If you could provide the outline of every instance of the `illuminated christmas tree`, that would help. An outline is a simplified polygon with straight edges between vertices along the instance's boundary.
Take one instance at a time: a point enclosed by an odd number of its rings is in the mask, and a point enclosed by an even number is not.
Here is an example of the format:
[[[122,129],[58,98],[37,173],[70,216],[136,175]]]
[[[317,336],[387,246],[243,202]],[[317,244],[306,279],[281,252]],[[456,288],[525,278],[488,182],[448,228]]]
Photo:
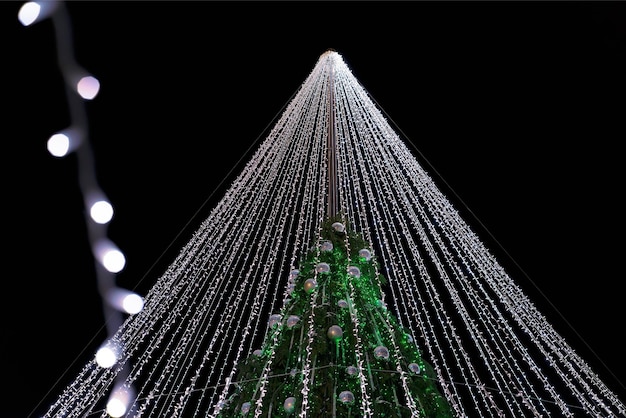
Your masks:
[[[381,289],[385,281],[379,270],[369,244],[346,228],[345,221],[338,217],[325,222],[321,236],[298,268],[291,270],[286,290],[283,309],[269,318],[268,333],[262,347],[241,363],[234,386],[237,392],[223,406],[221,417],[250,416],[257,410],[264,416],[287,416],[300,413],[315,417],[334,416],[342,417],[359,416],[362,409],[379,417],[452,417],[452,412],[436,386],[436,376],[431,367],[421,356],[412,336],[400,326],[385,305]]]
[[[305,417],[440,417],[565,416],[613,417],[626,415],[626,407],[538,310],[471,229],[413,155],[336,51],[325,51],[269,133],[221,199],[149,291],[142,310],[129,316],[104,345],[116,358],[105,366],[92,359],[50,405],[44,417],[81,418],[88,416],[167,417],[299,416]]]

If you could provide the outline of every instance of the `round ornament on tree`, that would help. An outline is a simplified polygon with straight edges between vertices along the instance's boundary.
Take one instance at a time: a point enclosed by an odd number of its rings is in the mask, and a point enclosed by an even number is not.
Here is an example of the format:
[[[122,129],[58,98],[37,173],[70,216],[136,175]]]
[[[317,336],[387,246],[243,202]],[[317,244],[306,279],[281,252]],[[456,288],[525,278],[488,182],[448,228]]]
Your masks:
[[[329,327],[327,331],[327,335],[330,340],[336,341],[342,338],[343,334],[343,331],[341,327],[337,325],[332,325],[334,326]]]
[[[307,279],[304,284],[303,286],[306,293],[310,293],[314,291],[316,289],[317,285],[317,283],[315,279]]]
[[[415,374],[419,374],[421,371],[421,369],[419,365],[415,363],[410,363],[408,366],[409,370],[413,373]]]
[[[270,316],[269,323],[269,327],[272,328],[273,328],[281,322],[282,318],[280,314],[274,314]]]
[[[300,319],[300,317],[296,315],[290,315],[287,320],[287,324],[288,328],[291,328],[297,324]]]
[[[381,346],[376,347],[374,351],[374,356],[378,359],[383,359],[385,360],[389,358],[389,351],[386,347],[381,345]]]
[[[355,399],[354,394],[350,391],[342,391],[339,395],[339,400],[344,404],[350,404],[354,403]]]
[[[296,398],[294,397],[288,397],[284,402],[284,408],[287,413],[293,413],[295,410],[296,402]]]
[[[355,266],[349,266],[348,269],[348,273],[350,276],[357,277],[357,278],[360,277],[361,273],[359,268]]]
[[[326,273],[330,272],[330,266],[328,263],[324,263],[324,262],[316,265],[316,271],[319,273]]]
[[[345,227],[342,223],[338,222],[336,222],[332,224],[332,227],[335,231],[343,233],[344,231],[345,233]]]
[[[358,254],[360,255],[358,256],[368,261],[371,259],[372,255],[369,249],[361,249]]]

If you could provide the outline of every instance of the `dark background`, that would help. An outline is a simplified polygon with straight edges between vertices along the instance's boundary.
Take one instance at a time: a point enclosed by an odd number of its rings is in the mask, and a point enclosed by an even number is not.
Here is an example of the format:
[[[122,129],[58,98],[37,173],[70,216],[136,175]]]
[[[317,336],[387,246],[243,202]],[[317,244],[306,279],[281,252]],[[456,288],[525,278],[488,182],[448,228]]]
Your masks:
[[[145,294],[218,201],[325,50],[335,48],[447,196],[547,319],[625,402],[624,299],[623,145],[626,109],[626,3],[616,2],[230,2],[69,1],[76,61],[101,81],[100,95],[85,104],[98,182],[117,210],[107,234],[127,256],[126,268],[116,276],[119,284]],[[106,335],[93,262],[87,237],[75,154],[59,160],[45,150],[48,137],[71,124],[63,82],[57,63],[54,29],[50,18],[24,28],[16,18],[22,2],[1,2],[0,6],[3,187],[5,222],[2,358],[8,370],[3,398],[7,417],[37,417],[93,355]]]

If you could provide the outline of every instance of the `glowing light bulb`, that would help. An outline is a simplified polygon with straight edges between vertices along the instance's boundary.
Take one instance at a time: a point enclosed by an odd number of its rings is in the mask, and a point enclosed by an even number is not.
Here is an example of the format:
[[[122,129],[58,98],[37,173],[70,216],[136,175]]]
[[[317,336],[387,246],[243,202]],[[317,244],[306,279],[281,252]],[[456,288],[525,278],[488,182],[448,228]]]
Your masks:
[[[56,157],[63,157],[78,148],[82,141],[83,136],[81,130],[75,127],[71,127],[55,134],[50,137],[47,142],[47,149],[50,154]]]
[[[108,401],[106,410],[109,416],[114,417],[122,417],[126,412],[126,406],[121,399],[113,397]]]
[[[109,416],[116,418],[124,416],[126,413],[130,404],[131,397],[132,397],[129,389],[121,388],[117,388],[111,395],[107,403],[106,410]]]
[[[47,143],[47,148],[51,155],[57,157],[61,157],[66,156],[68,152],[70,147],[70,141],[66,134],[59,133],[51,136]]]
[[[118,344],[112,341],[108,341],[105,345],[101,346],[96,353],[95,359],[97,364],[101,367],[105,368],[109,368],[116,364],[119,358],[121,351]]]
[[[28,26],[37,20],[40,14],[41,6],[36,2],[27,2],[21,7],[18,13],[18,19],[24,26]]]
[[[128,295],[124,297],[122,305],[125,312],[130,314],[134,314],[139,312],[143,309],[144,303],[143,298],[138,295],[133,293]]]
[[[113,243],[105,239],[97,241],[94,247],[94,254],[100,263],[110,272],[117,273],[123,269],[125,265],[125,256]]]
[[[96,354],[96,361],[98,365],[104,368],[109,368],[116,363],[117,359],[113,351],[108,347],[103,347],[98,350]]]
[[[112,306],[119,310],[131,314],[139,313],[143,308],[144,304],[143,298],[137,294],[122,288],[115,288],[108,291],[106,295],[106,301]]]
[[[77,84],[76,89],[79,95],[83,98],[89,100],[93,99],[98,94],[100,87],[100,83],[95,77],[91,76],[85,76],[80,79]]]
[[[121,251],[114,249],[112,249],[105,252],[101,259],[102,264],[109,272],[116,273],[120,272],[124,268],[125,264],[125,257]]]
[[[106,224],[112,219],[113,215],[113,207],[108,201],[104,200],[100,200],[92,204],[90,210],[90,216],[96,223],[101,224]]]
[[[49,16],[56,10],[57,5],[57,1],[50,0],[41,2],[30,1],[23,4],[18,12],[18,19],[23,26],[28,26]]]

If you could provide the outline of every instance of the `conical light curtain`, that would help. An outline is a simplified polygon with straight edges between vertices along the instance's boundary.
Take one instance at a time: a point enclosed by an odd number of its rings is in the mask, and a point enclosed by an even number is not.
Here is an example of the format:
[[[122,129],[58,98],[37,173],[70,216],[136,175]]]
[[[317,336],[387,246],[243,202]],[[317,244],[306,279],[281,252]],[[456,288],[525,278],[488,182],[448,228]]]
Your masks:
[[[273,410],[272,416],[316,417],[328,416],[375,417],[377,408],[387,405],[392,409],[384,416],[439,416],[447,410],[457,417],[548,416],[626,417],[626,407],[547,321],[504,270],[431,180],[352,74],[339,53],[330,50],[323,53],[284,113],[218,204],[146,296],[144,311],[128,318],[108,344],[120,352],[120,360],[111,368],[102,368],[91,360],[51,406],[45,417],[106,416],[105,407],[111,393],[123,391],[130,401],[125,417],[217,417],[231,408],[237,416],[266,416],[263,411]],[[307,265],[323,262],[321,248],[328,239],[326,224],[336,215],[370,253],[374,264],[357,264],[357,258],[326,263],[336,268],[364,267],[372,283],[351,295],[348,286],[357,286],[358,280],[334,271],[346,296],[348,318],[320,294],[324,285],[305,296],[293,287],[306,284],[293,276],[294,269],[316,277]],[[280,364],[281,339],[289,334],[291,350],[301,352],[290,380],[282,376],[291,364]],[[342,322],[342,341],[330,339],[333,334],[318,331],[333,321]],[[300,303],[299,324],[307,333],[290,330],[294,303]],[[431,409],[421,405],[426,388],[439,403]],[[400,385],[398,390],[385,390],[383,374]],[[371,328],[369,338],[359,337],[360,320]],[[427,375],[415,391],[416,365]],[[277,377],[292,385],[272,390]],[[379,344],[388,352],[388,359],[381,364]],[[348,373],[343,360],[354,366],[356,377]],[[326,308],[326,323],[314,316]],[[327,358],[320,369],[314,355]],[[236,380],[254,375],[255,382]],[[353,257],[348,248],[342,257]]]

